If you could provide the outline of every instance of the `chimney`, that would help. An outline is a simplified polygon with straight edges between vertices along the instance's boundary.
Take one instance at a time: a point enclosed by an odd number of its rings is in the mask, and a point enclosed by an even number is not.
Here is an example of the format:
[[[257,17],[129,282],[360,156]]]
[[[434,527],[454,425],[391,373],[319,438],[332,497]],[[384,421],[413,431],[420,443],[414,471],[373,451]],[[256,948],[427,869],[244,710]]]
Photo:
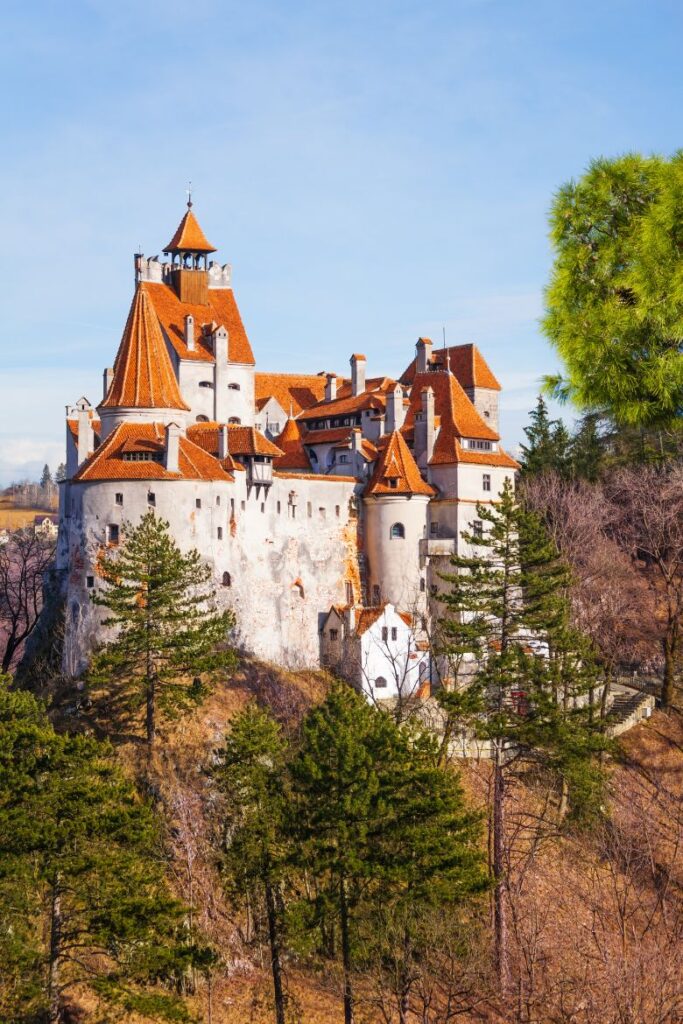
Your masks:
[[[432,455],[434,446],[434,392],[429,385],[421,393],[422,408],[415,418],[415,430],[414,453],[417,464],[422,470],[426,467]]]
[[[361,449],[363,437],[361,428],[357,427],[351,430],[351,443],[353,474],[356,475],[361,474],[364,461],[361,454]]]
[[[108,393],[110,389],[113,378],[114,373],[113,368],[106,368],[103,372],[103,400],[106,399]]]
[[[228,429],[227,425],[224,424],[219,427],[218,436],[218,456],[219,460],[223,460],[227,458],[229,454],[229,448]]]
[[[175,423],[171,423],[166,426],[165,433],[165,443],[164,464],[165,468],[168,472],[175,473],[179,473],[179,441],[181,434],[181,429],[179,425]]]
[[[91,406],[85,398],[81,398],[77,404],[78,438],[78,467],[82,465],[94,449],[94,434],[91,416]]]
[[[188,350],[193,351],[195,350],[195,333],[194,318],[190,313],[184,316],[184,340]]]
[[[402,428],[405,419],[404,398],[401,385],[397,383],[393,391],[387,394],[386,409],[386,433],[392,433]]]
[[[428,372],[431,363],[432,351],[432,341],[427,338],[419,338],[416,347],[416,369],[418,373]]]
[[[352,381],[352,395],[356,396],[365,392],[365,381],[366,357],[361,354],[353,354],[350,360]]]
[[[337,379],[336,374],[332,373],[326,373],[325,400],[326,402],[330,402],[336,400],[337,384]]]
[[[228,333],[226,329],[223,325],[217,325],[214,329],[211,334],[213,353],[218,364],[220,355],[220,364],[226,364],[228,360]]]

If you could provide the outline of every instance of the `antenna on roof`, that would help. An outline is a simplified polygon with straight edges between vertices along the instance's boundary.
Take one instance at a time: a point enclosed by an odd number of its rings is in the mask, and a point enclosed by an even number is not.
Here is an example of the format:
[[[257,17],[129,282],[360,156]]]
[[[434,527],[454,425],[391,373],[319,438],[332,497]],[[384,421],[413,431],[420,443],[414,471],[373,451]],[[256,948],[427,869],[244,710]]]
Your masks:
[[[188,188],[186,189],[186,193],[188,197],[187,204],[188,209],[192,209],[192,182],[188,180]]]
[[[443,362],[444,368],[446,372],[450,372],[450,360],[446,342],[446,334],[445,325],[442,325],[443,345],[444,355]]]

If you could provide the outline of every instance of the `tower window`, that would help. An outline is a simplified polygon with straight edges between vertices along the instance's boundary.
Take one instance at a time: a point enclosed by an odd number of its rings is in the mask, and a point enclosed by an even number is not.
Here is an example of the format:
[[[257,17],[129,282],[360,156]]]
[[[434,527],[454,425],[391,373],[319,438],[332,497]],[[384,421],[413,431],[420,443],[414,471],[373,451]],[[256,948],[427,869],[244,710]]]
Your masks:
[[[389,632],[388,627],[382,627],[381,634],[382,640],[383,642],[387,642],[389,637]]]
[[[197,415],[196,418],[196,422],[199,423],[205,423],[209,422],[209,420],[208,416],[204,415]]]
[[[341,506],[337,505],[335,507],[335,515],[338,519],[340,516],[340,507]]]
[[[398,637],[398,634],[397,627],[392,627],[391,630],[391,637],[392,641],[396,641]]]
[[[434,537],[438,536],[438,532],[439,528],[438,522],[430,522],[430,535]]]
[[[420,581],[420,592],[425,592],[426,588],[425,578],[421,578]]]
[[[119,543],[119,526],[116,524],[109,524],[107,527],[107,541],[109,545],[113,546],[117,546]]]
[[[231,424],[237,424],[237,425],[241,424],[241,419],[238,417],[233,416],[228,419],[228,423]]]
[[[154,492],[148,492],[147,500],[149,505],[151,506],[155,506],[156,504],[156,496]]]
[[[204,380],[206,381],[201,381],[199,382],[199,386],[200,388],[204,388],[213,389],[213,383],[210,381],[208,381]]]
[[[482,487],[485,492],[491,492],[491,475],[485,472],[482,477]]]
[[[200,498],[196,498],[195,503],[195,507],[200,510],[202,506],[202,502]]]
[[[237,383],[233,382],[232,382],[228,384],[228,389],[237,391],[241,390],[241,385]]]
[[[90,575],[86,577],[86,584],[88,589],[92,589],[94,586],[94,576]]]
[[[307,502],[307,514],[308,518],[312,518],[312,504],[311,502]]]
[[[396,523],[391,526],[390,531],[390,539],[405,539],[405,529],[403,523]]]
[[[217,538],[218,540],[222,540],[223,536],[223,528],[218,526],[217,531]]]
[[[116,505],[121,506],[123,505],[123,493],[119,492],[115,494],[115,501]]]
[[[338,630],[336,629],[330,629],[329,634],[330,640],[333,641],[337,641],[338,637]]]
[[[387,682],[385,677],[380,676],[375,679],[374,688],[387,688]]]
[[[216,497],[216,506],[220,506],[221,502],[220,496],[218,494]]]
[[[227,588],[231,587],[231,577],[230,573],[226,571],[222,575],[222,585]]]

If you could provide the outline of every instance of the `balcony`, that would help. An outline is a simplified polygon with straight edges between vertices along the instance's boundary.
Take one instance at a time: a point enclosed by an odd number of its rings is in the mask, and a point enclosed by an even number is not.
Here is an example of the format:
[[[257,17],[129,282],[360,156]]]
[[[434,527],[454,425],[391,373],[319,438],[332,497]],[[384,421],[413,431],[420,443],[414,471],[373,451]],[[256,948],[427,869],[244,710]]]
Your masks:
[[[250,486],[264,487],[268,487],[272,484],[273,478],[272,459],[262,456],[254,456],[248,459],[247,468],[247,481]]]
[[[457,538],[443,538],[431,537],[420,540],[420,554],[422,558],[437,557],[450,557],[456,553],[457,549]]]

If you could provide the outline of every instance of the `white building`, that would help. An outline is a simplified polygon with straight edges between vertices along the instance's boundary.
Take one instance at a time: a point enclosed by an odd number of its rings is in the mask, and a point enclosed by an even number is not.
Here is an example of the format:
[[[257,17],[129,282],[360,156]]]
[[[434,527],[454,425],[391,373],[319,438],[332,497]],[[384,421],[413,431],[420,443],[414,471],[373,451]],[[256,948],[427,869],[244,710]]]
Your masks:
[[[196,547],[213,568],[220,599],[237,613],[237,643],[257,656],[292,667],[318,665],[329,638],[324,634],[331,608],[357,609],[359,619],[372,613],[379,628],[403,630],[409,615],[414,645],[428,627],[439,575],[461,543],[460,533],[474,519],[476,502],[493,500],[517,465],[502,449],[497,431],[499,385],[477,349],[470,344],[433,352],[429,339],[418,340],[416,355],[400,377],[366,378],[364,355],[350,356],[350,375],[256,373],[254,356],[233,294],[231,267],[207,261],[213,251],[189,207],[167,249],[168,261],[135,255],[135,293],[113,368],[104,371],[102,399],[96,409],[85,397],[67,409],[67,479],[61,484],[58,562],[67,606],[65,671],[80,673],[100,632],[103,613],[90,599],[98,585],[98,553],[121,542],[124,529],[151,507],[168,522],[180,547]],[[371,656],[370,676],[389,680]]]

